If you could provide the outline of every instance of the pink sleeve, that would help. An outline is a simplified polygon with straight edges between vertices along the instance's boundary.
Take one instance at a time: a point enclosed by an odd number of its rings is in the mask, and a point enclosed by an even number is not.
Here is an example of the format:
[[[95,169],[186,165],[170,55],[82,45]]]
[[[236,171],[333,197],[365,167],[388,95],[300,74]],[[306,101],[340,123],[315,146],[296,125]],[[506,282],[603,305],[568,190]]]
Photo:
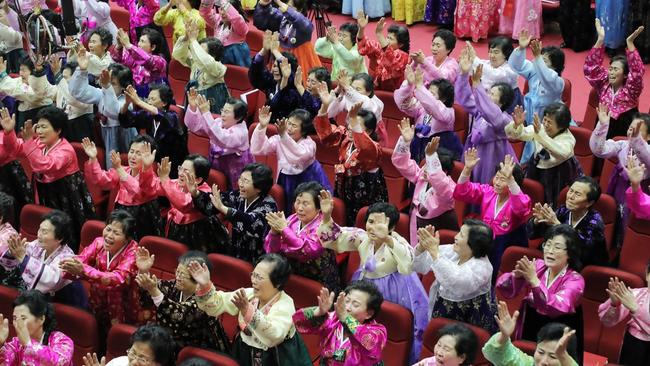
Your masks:
[[[598,311],[599,317],[603,325],[607,327],[612,327],[619,323],[625,319],[629,316],[629,311],[626,307],[621,304],[615,307],[611,305],[611,299],[607,298],[609,299],[604,303],[599,306]]]
[[[122,179],[120,177],[120,183],[121,187],[124,187],[127,192],[132,195],[136,195],[140,193],[142,191],[140,188],[139,180],[129,174],[127,174],[126,178]]]
[[[54,149],[46,155],[43,155],[41,150],[37,144],[36,139],[31,139],[23,144],[23,150],[25,155],[29,161],[31,167],[34,172],[39,173],[58,171],[65,169],[66,166],[71,163],[71,158],[66,150],[62,149]],[[76,156],[73,157],[76,161]]]
[[[233,6],[228,6],[227,11],[227,16],[231,24],[232,31],[237,34],[244,37],[248,34],[249,28],[248,24]]]
[[[198,109],[192,109],[189,105],[185,112],[184,122],[189,131],[193,132],[193,133],[207,136],[208,134],[205,121],[202,114],[200,113]]]
[[[629,90],[629,94],[632,99],[636,100],[637,103],[643,89],[643,79],[645,71],[645,67],[637,49],[631,52],[627,49],[626,54],[629,66],[629,71],[627,79],[624,87]]]
[[[428,182],[435,191],[436,197],[443,197],[447,199],[444,201],[450,202],[453,206],[453,195],[455,188],[456,184],[451,177],[445,174],[445,172],[441,170],[436,170],[438,171],[427,173]]]
[[[541,280],[540,285],[536,287],[532,287],[531,290],[533,297],[533,303],[535,308],[552,317],[575,312],[575,309],[578,305],[584,291],[584,278],[579,274],[574,272],[568,275],[568,279],[564,282],[563,286],[556,292],[550,291]],[[539,259],[535,261],[538,268],[543,265],[543,261]]]
[[[122,47],[109,47],[109,52],[114,62],[117,63],[125,64],[126,66],[126,60],[124,60],[124,48]]]
[[[12,365],[10,366],[20,364],[16,361],[20,359],[20,350],[22,347],[17,337],[15,338],[6,340],[4,345],[0,349],[0,365]]]
[[[159,196],[164,196],[165,192],[162,188],[159,178],[154,173],[153,167],[149,167],[147,170],[139,174],[138,179],[138,184],[141,189],[157,193],[155,194]]]
[[[626,202],[628,207],[634,214],[638,218],[646,220],[650,220],[650,196],[643,192],[640,188],[635,192],[633,192],[631,187],[626,190]]]
[[[266,155],[276,153],[278,148],[279,142],[280,137],[278,135],[272,136],[270,139],[266,134],[266,130],[261,130],[256,127],[251,137],[250,146],[250,152],[255,155]]]
[[[438,79],[447,79],[453,84],[456,80],[458,76],[459,67],[455,59],[448,57],[443,63],[440,67],[436,67],[432,61],[434,59],[431,57],[427,57],[421,65],[424,71],[426,81],[430,81]]]
[[[639,136],[634,136],[628,140],[630,146],[634,151],[639,159],[646,167],[650,165],[650,145]]]
[[[523,289],[527,288],[527,282],[522,278],[516,278],[513,272],[508,272],[501,275],[496,282],[496,288],[500,290],[500,291],[506,299],[511,299],[516,297]]]
[[[329,329],[328,325],[330,324],[330,316],[329,314],[318,317],[312,315],[316,307],[309,307],[296,310],[292,317],[296,330],[301,334],[317,334],[322,336],[326,336]],[[306,315],[307,311],[310,315]]]
[[[422,105],[425,111],[433,117],[432,123],[442,125],[438,128],[443,131],[453,131],[455,119],[455,113],[453,108],[447,106],[441,101],[433,96],[429,90],[428,91],[424,86],[416,88],[414,93],[415,97]]]
[[[421,103],[418,102],[413,95],[415,88],[414,86],[405,81],[402,84],[399,89],[395,90],[394,95],[394,99],[397,106],[402,112],[408,116],[416,121],[424,114],[426,113]]]
[[[598,90],[598,91],[607,85],[608,79],[608,73],[602,65],[605,53],[605,47],[599,47],[597,48],[592,48],[585,59],[583,70],[586,79],[592,87]]]
[[[3,144],[1,145],[3,148],[2,154],[9,156],[17,156],[22,146],[22,141],[17,138],[15,131],[12,130],[9,134],[3,130],[1,133],[3,134],[2,139]]]
[[[110,190],[119,184],[119,178],[117,172],[113,169],[108,171],[104,171],[101,167],[97,159],[90,159],[85,162],[84,175],[88,185],[97,186],[103,190]]]
[[[400,137],[393,151],[391,158],[392,163],[395,167],[409,182],[414,183],[416,182],[419,176],[422,169],[418,165],[415,161],[411,159],[410,150],[409,144],[405,143],[402,137]]]
[[[44,366],[57,366],[68,365],[72,363],[74,349],[74,345],[71,339],[60,332],[53,332],[49,338],[47,346],[43,345],[38,341],[34,340],[29,345],[25,347],[23,354],[23,360],[28,364],[32,364]]]
[[[223,122],[220,120],[215,121],[211,113],[212,112],[207,112],[202,115],[203,120],[205,121],[204,125],[211,143],[213,143],[223,148],[235,149],[239,148],[244,149],[248,141],[248,134],[246,130],[245,133],[239,133],[239,130],[234,126],[230,128],[223,128]]]
[[[459,200],[463,202],[474,204],[481,204],[483,199],[485,189],[491,189],[491,186],[467,181],[468,182],[460,183],[456,184],[453,195],[454,199]]]
[[[192,202],[192,198],[190,194],[182,191],[179,187],[177,182],[168,178],[165,182],[161,182],[162,189],[163,189],[172,206],[178,210],[183,213],[187,213],[195,209]]]
[[[317,234],[317,226],[311,230],[302,232],[306,234],[299,236],[291,229],[287,227],[281,232],[280,252],[289,257],[304,261],[312,260],[318,258],[323,253],[324,249]]]
[[[216,29],[220,22],[220,17],[214,7],[214,0],[202,0],[200,4],[199,11],[200,15],[205,19],[207,23],[211,24],[212,27]]]
[[[372,324],[359,324],[353,329],[349,329],[354,327],[349,320],[352,316],[348,315],[344,321],[344,323],[351,333],[349,337],[353,355],[357,355],[358,360],[366,360],[368,364],[374,364],[382,360],[382,351],[386,344],[387,340],[387,333],[384,326],[376,323]]]
[[[266,253],[280,253],[281,251],[281,240],[280,235],[272,231],[269,231],[264,241],[264,249]]]
[[[510,203],[512,208],[512,211],[515,216],[522,217],[526,217],[531,215],[532,211],[532,201],[530,197],[522,192],[518,194],[511,194],[509,198]]]
[[[309,162],[314,160],[316,152],[316,143],[308,137],[304,138],[297,142],[286,134],[279,137],[279,147],[285,155],[288,162],[302,165],[303,166]]]
[[[153,55],[146,52],[140,48],[136,46],[132,46],[127,52],[133,60],[137,60],[144,61],[143,66],[150,71],[165,70],[167,65],[167,61],[162,57],[157,55]]]
[[[96,269],[95,267],[84,265],[84,272],[85,278],[91,282],[97,282],[107,288],[112,288],[121,286],[126,284],[127,280],[134,275],[136,266],[135,263],[135,250],[137,246],[131,246],[131,243],[127,243],[126,245],[131,247],[125,249],[126,251],[121,261],[115,269],[111,271],[105,272]]]

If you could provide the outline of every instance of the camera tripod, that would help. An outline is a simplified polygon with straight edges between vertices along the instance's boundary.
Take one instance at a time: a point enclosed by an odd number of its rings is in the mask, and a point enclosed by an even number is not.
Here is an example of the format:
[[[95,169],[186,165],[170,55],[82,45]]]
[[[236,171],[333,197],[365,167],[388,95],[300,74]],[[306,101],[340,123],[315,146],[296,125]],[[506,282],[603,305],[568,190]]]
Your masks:
[[[311,4],[310,9],[308,13],[308,18],[311,20],[315,27],[316,31],[318,37],[325,37],[326,33],[327,27],[331,26],[332,22],[330,21],[329,17],[326,12],[327,6],[326,4],[322,4],[322,0],[313,0]]]

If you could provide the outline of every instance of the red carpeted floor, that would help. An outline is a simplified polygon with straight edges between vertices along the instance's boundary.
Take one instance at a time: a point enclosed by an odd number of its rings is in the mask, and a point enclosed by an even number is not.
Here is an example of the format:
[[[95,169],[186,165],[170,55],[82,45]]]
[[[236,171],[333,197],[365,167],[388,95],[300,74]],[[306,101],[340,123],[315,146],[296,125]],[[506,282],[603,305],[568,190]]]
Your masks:
[[[571,109],[573,118],[578,121],[582,121],[589,94],[591,88],[585,79],[583,73],[583,65],[587,52],[576,53],[569,49],[563,49],[566,55],[565,68],[563,75],[571,81],[572,85],[572,96]],[[437,28],[429,24],[419,23],[409,27],[412,51],[422,49],[426,55],[430,55],[430,47],[433,35]],[[650,109],[650,74],[648,71],[650,65],[646,65],[646,73],[644,79],[644,85],[647,86],[642,93],[640,100],[639,110],[647,113]],[[554,45],[559,46],[562,42],[562,38],[560,34],[547,33],[543,35],[542,39],[543,45]],[[357,21],[349,16],[329,13],[328,15],[334,26],[338,26],[346,22],[353,21]],[[479,57],[487,58],[487,40],[483,40],[473,45],[477,51]],[[459,40],[451,56],[457,57],[463,45],[464,40]],[[366,31],[367,36],[374,37],[374,30],[377,23],[375,20],[368,27]],[[388,18],[386,28],[393,23],[399,23],[392,20],[392,18]],[[524,80],[521,77],[520,82],[521,87],[523,87]],[[317,38],[316,32],[314,32],[314,39]]]

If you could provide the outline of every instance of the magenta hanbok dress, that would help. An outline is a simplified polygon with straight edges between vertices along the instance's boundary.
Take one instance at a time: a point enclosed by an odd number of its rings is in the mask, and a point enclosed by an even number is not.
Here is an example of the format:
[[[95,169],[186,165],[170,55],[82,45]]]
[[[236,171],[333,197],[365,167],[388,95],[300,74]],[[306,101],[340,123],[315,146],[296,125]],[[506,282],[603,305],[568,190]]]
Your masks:
[[[429,56],[418,66],[424,71],[424,82],[427,84],[436,79],[446,79],[453,84],[455,81],[459,73],[459,64],[455,58],[447,56],[440,65],[436,65],[436,62],[433,56]]]
[[[129,33],[131,41],[132,42],[137,44],[139,36],[144,28],[148,26],[152,28],[159,29],[159,27],[154,25],[153,19],[154,15],[160,8],[159,0],[141,0],[141,4],[139,0],[115,0],[116,4],[128,10],[130,15],[129,22],[130,28]]]
[[[628,203],[628,208],[633,212],[636,217],[645,220],[650,220],[650,195],[646,194],[640,188],[634,193],[631,188],[628,188],[626,192],[626,199]]]
[[[293,214],[287,218],[287,227],[279,234],[269,231],[264,243],[264,249],[266,253],[280,253],[289,258],[293,273],[320,282],[332,292],[337,293],[341,290],[341,285],[338,267],[336,261],[336,255],[332,250],[324,248],[321,244],[317,232],[322,220],[322,213],[319,213],[311,222],[303,226],[297,215]]]
[[[41,366],[73,366],[73,362],[74,344],[71,338],[60,332],[54,331],[49,334],[46,346],[34,339],[31,339],[31,343],[26,346],[22,345],[17,337],[7,341],[0,349],[0,365],[7,366],[24,366],[28,365]]]
[[[474,88],[470,86],[469,75],[460,75],[455,84],[456,101],[474,118],[464,146],[465,151],[472,147],[476,148],[481,159],[472,172],[472,180],[479,183],[491,184],[497,164],[503,161],[506,155],[510,155],[517,160],[514,150],[505,133],[505,126],[513,120],[511,116],[507,111],[503,111],[490,98],[483,87]]]
[[[542,0],[502,0],[499,12],[499,33],[510,37],[517,40],[522,29],[527,29],[532,39],[539,39],[543,25],[542,16]]]
[[[111,48],[111,55],[114,61],[128,67],[132,70],[134,85],[140,97],[145,99],[148,98],[150,86],[153,84],[167,84],[167,62],[162,55],[156,55],[149,53],[134,45],[129,48]]]
[[[361,323],[348,314],[342,323],[334,311],[319,317],[314,316],[317,306],[297,310],[293,316],[293,321],[298,332],[302,334],[316,334],[320,336],[320,366],[368,366],[381,365],[382,351],[387,341],[387,332],[385,327],[374,320],[369,321],[365,323]]]

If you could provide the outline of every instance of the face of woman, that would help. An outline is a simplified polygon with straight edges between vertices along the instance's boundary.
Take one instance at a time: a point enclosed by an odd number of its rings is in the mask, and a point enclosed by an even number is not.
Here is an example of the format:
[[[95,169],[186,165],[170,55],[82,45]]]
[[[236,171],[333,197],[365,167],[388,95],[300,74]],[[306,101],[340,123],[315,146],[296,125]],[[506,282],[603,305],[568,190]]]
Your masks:
[[[27,305],[23,304],[15,307],[13,311],[13,321],[20,320],[24,321],[29,333],[31,338],[35,338],[40,337],[43,331],[43,325],[45,320],[44,316],[39,317],[35,317],[30,311]]]
[[[395,33],[389,32],[388,34],[387,32],[386,40],[387,40],[390,47],[394,49],[398,49],[400,47],[398,42],[397,37]]]
[[[368,293],[362,291],[356,290],[350,290],[350,292],[346,295],[345,300],[345,309],[348,314],[361,323],[363,323],[367,320],[371,318],[372,312],[368,310],[367,305],[369,297]]]
[[[505,55],[500,48],[496,47],[492,48],[490,48],[488,54],[489,54],[489,58],[490,64],[493,68],[497,68],[504,64],[506,62],[506,58]]]
[[[38,244],[47,252],[45,253],[50,253],[57,249],[61,244],[61,240],[55,238],[55,226],[48,220],[43,220],[40,224],[37,234]]]
[[[19,68],[19,74],[23,82],[27,83],[31,74],[31,70],[27,66],[23,65],[20,65]]]
[[[500,107],[501,107],[501,100],[500,102],[501,96],[501,91],[499,87],[492,87],[490,90],[489,96],[493,103],[494,103]]]
[[[306,89],[313,95],[318,95],[315,89],[319,86],[320,82],[317,78],[315,74],[316,73],[310,73],[307,78]]]
[[[282,76],[280,69],[278,65],[278,62],[273,62],[271,70],[273,77],[276,82],[280,80],[281,80]]]
[[[495,192],[499,195],[509,192],[508,183],[508,179],[499,171],[494,175],[493,180],[493,188]]]
[[[615,88],[622,86],[624,84],[626,75],[624,73],[624,64],[620,61],[615,61],[610,64],[608,71],[608,80],[610,84]]]
[[[112,255],[116,254],[127,243],[127,239],[126,235],[123,230],[123,227],[121,223],[116,221],[114,221],[107,225],[106,225],[103,231],[104,249]]]
[[[353,35],[349,32],[345,31],[339,31],[338,33],[339,41],[345,48],[349,50],[353,47],[352,38],[354,36],[356,37],[356,35]]]
[[[202,180],[196,177],[193,162],[190,160],[185,160],[178,168],[178,173],[179,177],[178,179],[184,186],[185,182],[184,173],[188,173],[196,179],[198,184],[202,184]]]
[[[545,130],[547,134],[551,137],[555,137],[559,132],[559,128],[555,119],[555,118],[549,115],[545,115],[543,118],[543,122],[542,123]]]
[[[237,122],[234,111],[234,106],[231,104],[226,103],[222,108],[221,114],[221,118],[223,122],[223,126],[224,128],[228,128],[236,124]]]
[[[35,126],[36,135],[41,143],[43,143],[46,147],[50,147],[56,143],[59,139],[61,131],[56,131],[51,125],[49,120],[41,118]]]
[[[165,106],[165,102],[161,99],[160,92],[160,91],[155,89],[150,91],[147,100],[148,103],[152,105],[158,109],[163,109]]]
[[[447,57],[448,53],[449,52],[443,39],[439,37],[435,37],[432,42],[431,51],[436,63],[441,63]]]
[[[244,171],[240,176],[238,182],[240,197],[250,201],[254,199],[259,196],[260,190],[254,187],[251,171]]]
[[[144,51],[148,53],[150,53],[153,51],[151,43],[148,36],[145,33],[143,36],[142,34],[138,42],[138,47]]]
[[[70,80],[70,79],[72,76],[72,72],[70,68],[64,68],[62,71],[62,75],[65,80]]]
[[[358,92],[363,95],[368,96],[370,95],[370,92],[366,89],[364,81],[361,79],[357,79],[351,82],[352,89],[353,88]]]
[[[90,38],[88,44],[88,48],[91,53],[96,55],[101,57],[104,53],[106,49],[102,44],[101,41],[101,37],[97,34],[93,34]]]
[[[273,284],[270,279],[270,275],[275,266],[274,262],[262,261],[255,268],[251,275],[252,287],[254,291],[254,296],[260,299],[261,302],[266,302],[272,299],[279,291]]]
[[[390,232],[389,225],[389,218],[382,212],[377,213],[371,213],[368,217],[366,224],[366,231],[371,241],[375,242],[382,239],[387,231]]]
[[[545,341],[538,343],[534,355],[534,366],[560,366],[561,364],[555,353],[555,350],[557,346],[557,341]]]
[[[151,366],[156,365],[154,352],[149,344],[145,342],[134,342],[131,347],[127,352],[127,357],[129,362],[128,366]]]
[[[434,348],[434,356],[436,361],[436,365],[443,366],[459,366],[466,360],[464,355],[459,356],[456,351],[456,338],[450,335],[444,335],[439,339]]]
[[[302,123],[298,118],[294,117],[290,117],[288,120],[287,127],[287,132],[288,136],[292,138],[293,140],[297,142],[303,138],[302,133]]]
[[[175,273],[175,278],[176,280],[175,287],[179,290],[186,292],[195,292],[197,285],[193,280],[190,274],[186,265],[182,264],[178,264]]]
[[[467,259],[472,258],[472,251],[468,243],[469,232],[469,228],[467,225],[463,225],[460,230],[456,235],[454,239],[454,245],[453,250],[458,254],[460,258]]]
[[[630,125],[627,131],[627,134],[628,138],[632,138],[634,136],[632,136],[638,124],[641,124],[640,130],[640,134],[641,138],[645,141],[648,141],[648,130],[647,126],[643,120],[639,119],[634,119]]]
[[[294,211],[303,225],[309,224],[319,213],[320,211],[315,204],[315,199],[310,193],[304,192],[297,196],[294,203]]]
[[[569,258],[567,248],[565,236],[558,235],[548,240],[543,244],[544,262],[546,266],[550,268],[559,272],[565,267],[567,266]]]

